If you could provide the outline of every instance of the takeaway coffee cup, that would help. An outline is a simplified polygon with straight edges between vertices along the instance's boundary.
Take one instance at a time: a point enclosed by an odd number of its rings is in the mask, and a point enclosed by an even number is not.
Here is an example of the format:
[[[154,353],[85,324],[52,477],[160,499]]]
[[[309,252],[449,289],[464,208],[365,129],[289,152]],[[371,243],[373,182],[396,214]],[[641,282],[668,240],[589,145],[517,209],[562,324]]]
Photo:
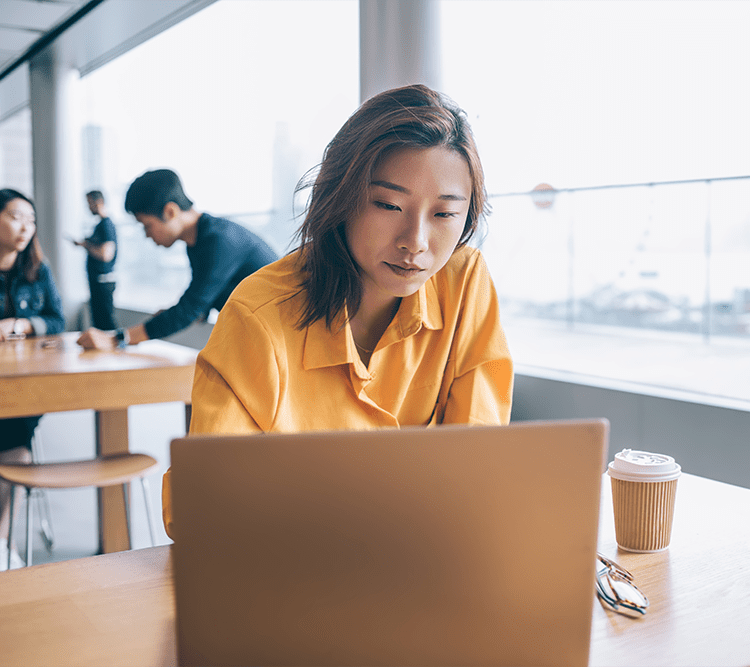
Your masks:
[[[608,467],[608,473],[611,479],[616,538],[619,547],[628,551],[644,553],[662,551],[669,546],[672,527],[677,483],[681,469],[672,456],[642,451],[625,449],[618,453]]]

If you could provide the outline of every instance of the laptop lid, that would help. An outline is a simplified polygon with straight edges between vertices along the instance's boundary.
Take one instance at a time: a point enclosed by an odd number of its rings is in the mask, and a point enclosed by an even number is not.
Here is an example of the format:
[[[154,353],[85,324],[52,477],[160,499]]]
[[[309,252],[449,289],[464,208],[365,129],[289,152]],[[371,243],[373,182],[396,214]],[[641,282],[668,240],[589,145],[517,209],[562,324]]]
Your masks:
[[[178,656],[181,665],[587,665],[589,649],[601,479],[606,463],[608,428],[606,420],[516,423],[505,427],[449,426],[358,432],[329,432],[240,436],[193,436],[172,441],[171,451]]]

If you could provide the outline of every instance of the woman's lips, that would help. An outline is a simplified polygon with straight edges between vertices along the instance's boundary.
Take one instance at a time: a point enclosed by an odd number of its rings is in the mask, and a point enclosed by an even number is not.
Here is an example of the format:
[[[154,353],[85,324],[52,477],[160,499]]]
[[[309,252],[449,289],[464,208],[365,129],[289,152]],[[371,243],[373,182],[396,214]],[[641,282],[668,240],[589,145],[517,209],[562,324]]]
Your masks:
[[[401,265],[384,262],[389,269],[397,275],[405,277],[413,276],[425,270],[420,267],[409,265]]]

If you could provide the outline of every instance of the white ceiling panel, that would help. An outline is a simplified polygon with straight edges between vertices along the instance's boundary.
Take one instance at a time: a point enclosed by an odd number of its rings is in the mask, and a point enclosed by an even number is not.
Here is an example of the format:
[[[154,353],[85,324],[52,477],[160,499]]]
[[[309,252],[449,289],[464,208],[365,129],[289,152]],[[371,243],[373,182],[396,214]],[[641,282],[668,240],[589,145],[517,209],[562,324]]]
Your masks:
[[[0,44],[4,51],[11,51],[15,52],[19,55],[23,52],[40,37],[42,33],[25,30],[21,30],[0,26]]]
[[[38,40],[64,22],[86,4],[89,0],[0,0],[0,50],[3,54],[0,66],[0,73],[15,62]]]
[[[28,102],[28,65],[19,61],[26,58],[28,49],[34,49],[39,40],[49,40],[48,35],[88,5],[88,10],[54,39],[48,47],[58,61],[77,69],[84,75],[216,1],[212,0],[97,0],[0,0],[0,120],[17,111],[19,106]]]
[[[0,0],[0,27],[12,27],[18,29],[27,29],[45,32],[61,22],[75,11],[81,5],[85,4],[85,0],[46,1],[34,0]]]

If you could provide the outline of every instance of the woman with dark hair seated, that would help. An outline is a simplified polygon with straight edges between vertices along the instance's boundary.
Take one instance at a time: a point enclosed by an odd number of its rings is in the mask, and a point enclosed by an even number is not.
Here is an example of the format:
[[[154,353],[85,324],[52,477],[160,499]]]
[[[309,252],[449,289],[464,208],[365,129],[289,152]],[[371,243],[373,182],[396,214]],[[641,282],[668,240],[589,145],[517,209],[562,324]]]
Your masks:
[[[16,190],[0,188],[0,345],[8,345],[9,341],[27,336],[59,333],[65,328],[61,301],[50,270],[45,262],[36,232],[35,208],[31,200]],[[31,462],[31,440],[41,415],[0,420],[0,462],[7,463]],[[10,486],[0,481],[0,570],[7,569],[8,540]],[[10,566],[15,567],[24,565],[13,548]]]
[[[368,100],[348,120],[327,147],[317,175],[299,186],[313,189],[296,251],[254,273],[238,286],[222,310],[207,345],[198,356],[193,389],[190,433],[249,433],[280,431],[361,430],[412,425],[467,424],[506,424],[510,416],[513,367],[500,321],[497,295],[480,250],[468,246],[487,208],[482,166],[465,114],[442,95],[420,84],[387,91]],[[163,488],[164,521],[168,532],[172,529],[168,471]]]

